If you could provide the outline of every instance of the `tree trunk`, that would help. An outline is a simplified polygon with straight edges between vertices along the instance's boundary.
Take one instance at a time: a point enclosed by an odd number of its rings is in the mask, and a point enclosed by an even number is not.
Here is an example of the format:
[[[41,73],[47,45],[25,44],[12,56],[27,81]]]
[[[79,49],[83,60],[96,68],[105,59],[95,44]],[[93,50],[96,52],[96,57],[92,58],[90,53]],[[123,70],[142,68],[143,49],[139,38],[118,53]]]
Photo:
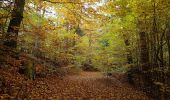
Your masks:
[[[128,54],[127,53],[127,58],[128,64],[134,63],[133,62],[132,53],[129,49],[130,44],[128,39],[126,39],[125,42],[125,44],[127,48],[127,52]]]
[[[7,33],[5,36],[5,39],[3,44],[6,46],[14,48],[18,47],[17,46],[17,39],[20,25],[23,18],[23,14],[24,10],[25,0],[15,0],[14,8],[13,9],[12,13],[12,17],[9,24],[8,28]]]
[[[26,67],[25,71],[24,75],[25,74],[28,79],[33,80],[35,79],[36,72],[34,63],[32,62],[34,61],[28,60],[27,61],[25,67]]]
[[[164,34],[162,34],[160,41],[160,67],[164,67],[164,61],[163,48],[163,44]],[[159,48],[158,47],[158,49],[159,49]]]
[[[147,71],[149,66],[149,52],[146,40],[146,33],[144,32],[140,32],[139,37],[140,35],[140,46],[141,52],[140,57],[141,67],[143,71]]]
[[[157,56],[157,45],[159,45],[159,41],[157,40],[158,36],[158,32],[157,25],[158,27],[157,22],[157,13],[156,6],[156,2],[157,1],[153,0],[153,17],[152,28],[151,39],[152,43],[151,45],[152,51],[151,49],[152,54],[151,52],[152,56],[151,55],[153,62],[152,60],[153,64],[152,62],[152,67],[158,66],[158,57],[160,56]]]
[[[164,67],[164,63],[163,54],[163,41],[161,41],[160,46],[161,44],[160,51],[160,67]]]
[[[169,61],[169,68],[170,66],[170,33],[167,33],[167,43],[168,49]]]
[[[169,59],[169,68],[170,66],[170,41],[168,41],[168,47]]]

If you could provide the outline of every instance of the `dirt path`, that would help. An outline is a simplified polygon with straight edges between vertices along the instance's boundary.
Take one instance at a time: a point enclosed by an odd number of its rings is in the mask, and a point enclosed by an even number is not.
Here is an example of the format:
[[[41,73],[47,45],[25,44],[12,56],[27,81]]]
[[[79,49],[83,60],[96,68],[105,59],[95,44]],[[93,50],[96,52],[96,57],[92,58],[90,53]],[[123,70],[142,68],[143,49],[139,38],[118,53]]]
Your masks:
[[[29,90],[29,94],[32,99],[39,100],[152,100],[145,95],[141,92],[138,91],[134,89],[126,83],[123,83],[113,77],[114,78],[108,78],[104,77],[101,73],[85,72],[84,72],[79,75],[71,76],[59,79],[54,77],[51,77],[47,79],[37,79],[33,85],[33,88],[30,92]]]

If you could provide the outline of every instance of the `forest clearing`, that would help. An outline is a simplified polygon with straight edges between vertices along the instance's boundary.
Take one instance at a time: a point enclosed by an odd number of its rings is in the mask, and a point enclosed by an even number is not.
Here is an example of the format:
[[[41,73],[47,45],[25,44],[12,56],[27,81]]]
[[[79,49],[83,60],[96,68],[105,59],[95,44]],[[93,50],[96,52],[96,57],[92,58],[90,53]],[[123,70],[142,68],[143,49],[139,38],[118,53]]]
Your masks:
[[[83,100],[170,100],[170,5],[170,0],[88,0],[0,0],[0,100]]]

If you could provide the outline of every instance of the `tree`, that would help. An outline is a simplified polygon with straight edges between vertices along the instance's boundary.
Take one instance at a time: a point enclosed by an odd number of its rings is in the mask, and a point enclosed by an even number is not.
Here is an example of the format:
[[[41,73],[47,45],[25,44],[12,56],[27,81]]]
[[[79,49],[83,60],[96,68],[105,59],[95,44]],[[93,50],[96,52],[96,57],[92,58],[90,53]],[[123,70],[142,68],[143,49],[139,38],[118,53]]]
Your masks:
[[[140,57],[141,63],[141,67],[143,71],[147,71],[149,68],[147,67],[151,67],[149,65],[149,52],[147,46],[148,48],[146,40],[146,33],[145,32],[141,32],[139,33],[140,37],[140,47],[141,53]]]
[[[21,21],[22,23],[24,9],[25,1],[26,0],[15,0],[14,6],[11,16],[12,14],[11,18],[12,17],[9,24],[7,32],[7,34],[5,34],[5,38],[4,45],[9,47],[16,48],[17,46],[17,40],[18,34],[20,27]]]

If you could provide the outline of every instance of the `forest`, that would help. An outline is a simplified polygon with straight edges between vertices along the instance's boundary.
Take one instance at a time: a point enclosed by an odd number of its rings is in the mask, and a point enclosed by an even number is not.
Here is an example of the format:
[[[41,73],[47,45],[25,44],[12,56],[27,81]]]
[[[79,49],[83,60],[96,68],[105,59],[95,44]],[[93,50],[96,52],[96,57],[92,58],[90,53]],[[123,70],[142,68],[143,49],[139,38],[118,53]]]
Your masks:
[[[170,0],[0,0],[0,100],[170,100]]]

